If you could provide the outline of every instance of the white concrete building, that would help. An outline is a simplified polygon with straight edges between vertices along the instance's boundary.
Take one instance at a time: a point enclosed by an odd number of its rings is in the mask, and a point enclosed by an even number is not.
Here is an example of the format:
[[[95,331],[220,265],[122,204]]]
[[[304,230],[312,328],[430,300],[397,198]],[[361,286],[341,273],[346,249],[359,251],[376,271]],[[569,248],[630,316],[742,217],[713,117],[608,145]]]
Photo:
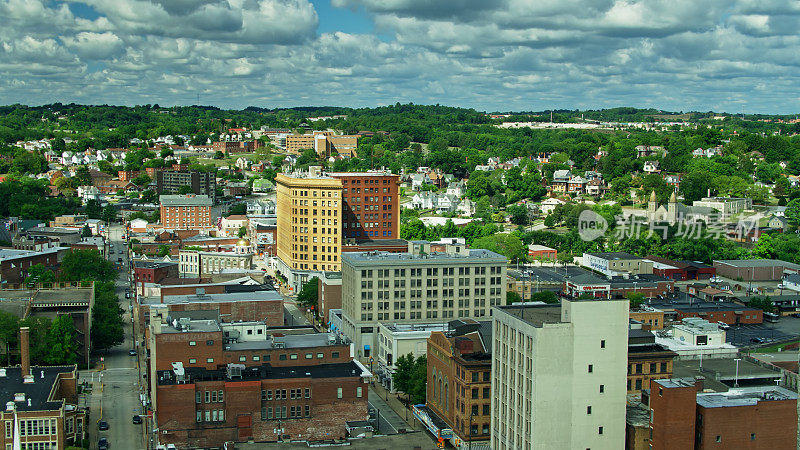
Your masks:
[[[392,377],[395,370],[397,358],[410,353],[416,358],[427,354],[427,340],[433,331],[446,331],[448,328],[446,323],[438,322],[433,323],[398,324],[392,323],[379,323],[378,328],[376,354],[375,360],[377,365],[373,373],[377,375],[380,382],[392,392],[396,392],[392,381]]]
[[[568,449],[617,450],[625,447],[627,350],[628,346],[628,302],[624,300],[564,300],[561,306],[545,305],[506,306],[493,308],[492,394],[491,411],[491,448],[495,450],[544,449]]]

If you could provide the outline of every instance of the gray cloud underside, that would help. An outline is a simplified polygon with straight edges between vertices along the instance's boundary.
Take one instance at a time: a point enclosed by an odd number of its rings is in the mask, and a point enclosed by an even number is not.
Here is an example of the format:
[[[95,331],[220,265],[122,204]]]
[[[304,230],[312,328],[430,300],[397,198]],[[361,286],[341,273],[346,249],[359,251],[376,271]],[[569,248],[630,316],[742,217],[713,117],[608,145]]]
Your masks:
[[[43,0],[0,0],[0,103],[19,102],[33,104],[51,102],[192,104],[200,93],[202,103],[224,107],[316,105],[374,105],[398,102],[440,103],[494,110],[601,107],[623,105],[650,106],[675,110],[714,110],[792,113],[798,111],[800,2],[753,0],[651,0],[645,1],[603,0],[331,0],[335,7],[364,9],[374,22],[375,34],[317,33],[322,18],[308,0],[83,0],[100,15],[93,21],[74,16],[68,4]]]

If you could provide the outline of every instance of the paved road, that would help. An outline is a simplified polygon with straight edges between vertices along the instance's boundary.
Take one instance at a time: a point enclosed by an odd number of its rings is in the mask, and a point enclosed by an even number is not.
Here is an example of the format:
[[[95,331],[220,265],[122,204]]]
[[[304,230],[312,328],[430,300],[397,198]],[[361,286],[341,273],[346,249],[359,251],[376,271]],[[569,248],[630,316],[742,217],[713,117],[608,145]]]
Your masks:
[[[373,408],[377,411],[378,419],[378,430],[380,434],[397,434],[400,429],[406,430],[410,428],[406,423],[386,402],[372,387],[370,387],[368,397],[369,407]]]
[[[294,299],[290,297],[284,297],[284,306],[285,324],[291,326],[306,325],[310,325],[310,323],[303,313],[301,312],[296,304]]]
[[[120,304],[125,312],[123,317],[125,340],[122,344],[102,354],[104,367],[101,372],[103,384],[101,392],[93,392],[94,397],[101,395],[101,410],[94,409],[92,415],[95,422],[89,428],[92,444],[92,448],[96,448],[98,437],[106,436],[112,449],[133,450],[146,448],[144,444],[142,425],[132,424],[132,416],[143,412],[140,401],[139,370],[137,366],[137,358],[129,355],[128,351],[134,347],[129,305],[131,301],[124,298],[125,288],[129,286],[127,252],[120,255],[118,250],[124,250],[125,246],[121,239],[123,231],[122,226],[114,226],[109,231],[109,238],[113,246],[113,254],[109,253],[109,260],[116,262],[119,257],[123,258],[124,268],[115,284]],[[96,421],[102,418],[110,424],[109,430],[100,432],[97,428]]]

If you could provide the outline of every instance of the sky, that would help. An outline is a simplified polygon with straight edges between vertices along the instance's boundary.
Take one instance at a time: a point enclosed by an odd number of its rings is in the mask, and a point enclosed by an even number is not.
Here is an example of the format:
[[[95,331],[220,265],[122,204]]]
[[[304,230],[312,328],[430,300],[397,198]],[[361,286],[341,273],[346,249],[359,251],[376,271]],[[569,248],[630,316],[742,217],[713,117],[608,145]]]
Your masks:
[[[794,0],[83,0],[0,0],[0,104],[20,103],[32,105],[52,103],[188,105],[199,103],[223,108],[313,106],[370,107],[397,103],[441,104],[493,111],[605,108],[619,106],[651,107],[671,111],[702,111],[793,114],[800,112],[800,2]]]

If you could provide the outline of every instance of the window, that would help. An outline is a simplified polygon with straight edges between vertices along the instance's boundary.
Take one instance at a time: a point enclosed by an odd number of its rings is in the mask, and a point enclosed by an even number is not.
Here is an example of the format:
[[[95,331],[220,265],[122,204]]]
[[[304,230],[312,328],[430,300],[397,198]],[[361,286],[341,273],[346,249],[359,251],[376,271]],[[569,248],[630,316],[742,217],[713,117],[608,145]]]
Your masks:
[[[599,391],[600,393],[604,393],[604,385],[601,384],[599,387]]]
[[[588,373],[592,373],[593,371],[593,365],[589,364],[591,365],[588,365]]]
[[[196,363],[196,359],[192,358],[190,358],[189,361],[190,364],[192,364]]]
[[[263,421],[267,420],[267,409],[266,407],[262,407],[261,410],[261,420]]]
[[[344,390],[340,387],[341,388],[337,388],[337,397],[338,399],[342,399],[343,391]]]
[[[196,422],[202,422],[202,411],[197,411],[196,414]]]
[[[756,435],[755,433],[751,433],[750,436],[750,440],[754,440],[756,439]]]
[[[298,359],[298,355],[296,354],[291,354],[290,357],[291,360],[296,360]]]
[[[306,353],[305,355],[305,359],[311,359],[313,358],[313,354],[311,353]]]
[[[606,341],[605,340],[601,340],[600,343],[600,348],[605,348]]]
[[[223,402],[224,400],[224,392],[223,390],[219,390],[218,393],[218,400],[219,402]]]
[[[206,410],[205,413],[205,420],[206,422],[210,422],[211,420],[211,410]]]
[[[598,434],[601,435],[603,434],[603,427],[601,426],[602,427],[598,427]]]
[[[490,404],[484,404],[482,408],[483,412],[483,415],[486,416],[490,415]]]
[[[279,356],[279,360],[283,361],[288,359],[286,354],[282,354],[280,355]]]
[[[12,439],[13,437],[13,425],[12,421],[6,421],[5,424],[5,438],[8,439]]]
[[[715,439],[715,440],[717,443],[721,442],[721,436],[719,435],[717,435]]]
[[[322,353],[317,353],[317,358],[320,359],[324,358],[324,354]]]
[[[205,391],[204,398],[205,396],[205,403],[210,403],[211,401],[211,392],[209,391]]]
[[[198,404],[202,402],[202,393],[200,391],[196,391],[196,403]]]
[[[473,388],[471,391],[472,400],[473,399],[478,399],[478,390],[477,388]]]
[[[214,361],[214,359],[212,358],[207,358],[207,363],[213,363]]]
[[[310,388],[305,388],[305,398],[310,398],[311,396],[311,392]]]
[[[273,399],[273,395],[272,390],[267,390],[266,393],[266,400],[271,401]],[[276,392],[277,394],[277,391]]]
[[[271,407],[267,407],[267,418],[268,420],[273,418],[273,408]]]
[[[240,362],[246,362],[246,356],[240,356],[239,359]]]
[[[190,341],[189,344],[189,346],[196,346],[196,341]]]
[[[478,411],[479,411],[478,405],[472,405],[471,410],[471,414],[474,415],[478,415]]]
[[[261,390],[261,399],[262,401],[266,400],[266,390]]]
[[[271,355],[264,355],[262,359],[264,360],[262,361],[271,361]]]
[[[305,417],[310,417],[310,405],[305,405]]]
[[[591,415],[592,413],[592,408],[591,406],[587,406],[587,415]]]

